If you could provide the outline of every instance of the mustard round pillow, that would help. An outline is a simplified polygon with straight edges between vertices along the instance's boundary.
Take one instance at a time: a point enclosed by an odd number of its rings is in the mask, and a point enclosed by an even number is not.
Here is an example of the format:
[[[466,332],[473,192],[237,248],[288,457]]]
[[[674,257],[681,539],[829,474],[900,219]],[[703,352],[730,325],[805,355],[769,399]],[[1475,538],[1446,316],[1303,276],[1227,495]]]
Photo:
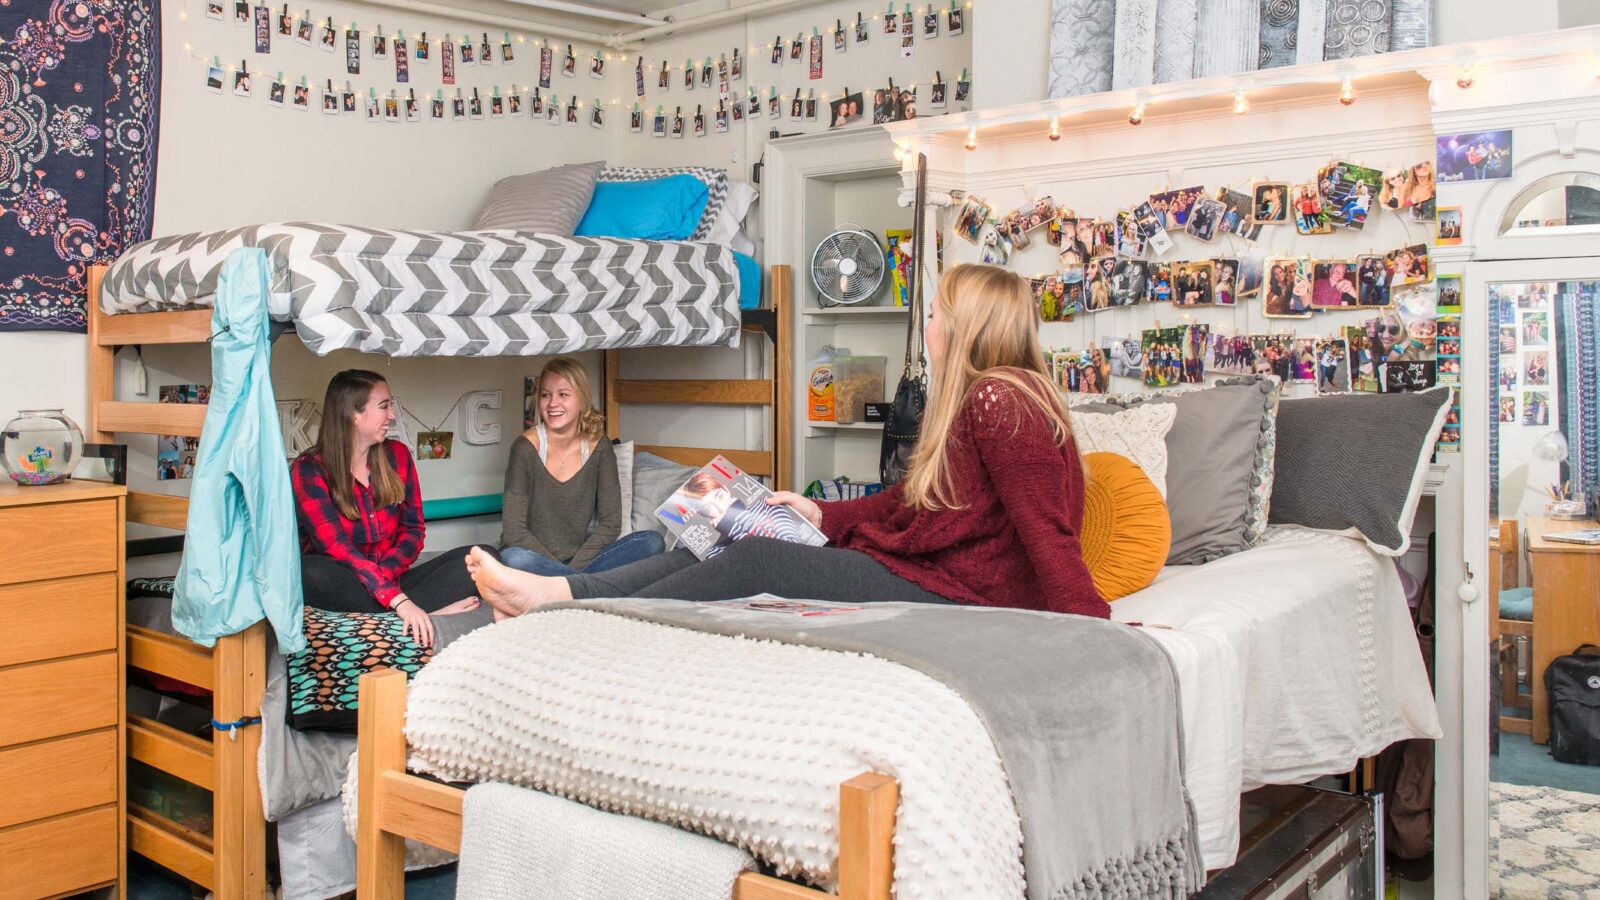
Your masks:
[[[1154,484],[1134,462],[1116,453],[1100,452],[1085,455],[1086,474],[1083,519],[1079,544],[1096,588],[1106,601],[1113,601],[1150,585],[1163,567],[1170,549],[1171,527],[1167,506]]]

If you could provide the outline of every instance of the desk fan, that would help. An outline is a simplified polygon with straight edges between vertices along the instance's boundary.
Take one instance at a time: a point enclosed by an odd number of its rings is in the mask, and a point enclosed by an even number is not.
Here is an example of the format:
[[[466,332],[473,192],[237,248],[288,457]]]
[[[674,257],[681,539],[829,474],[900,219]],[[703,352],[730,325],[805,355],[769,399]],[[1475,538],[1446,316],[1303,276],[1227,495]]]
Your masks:
[[[857,304],[875,297],[884,282],[886,263],[884,251],[878,240],[871,232],[847,224],[825,237],[816,247],[811,262],[811,279],[820,294],[820,306],[849,305]]]

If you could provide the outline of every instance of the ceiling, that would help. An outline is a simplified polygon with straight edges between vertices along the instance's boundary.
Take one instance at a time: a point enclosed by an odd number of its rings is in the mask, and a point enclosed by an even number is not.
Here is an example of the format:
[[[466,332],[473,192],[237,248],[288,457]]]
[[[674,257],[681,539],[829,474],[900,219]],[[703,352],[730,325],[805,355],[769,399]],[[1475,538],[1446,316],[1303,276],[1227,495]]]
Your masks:
[[[583,4],[618,11],[649,15],[678,6],[684,5],[684,0],[600,0],[600,2],[590,2],[590,0],[574,0]]]

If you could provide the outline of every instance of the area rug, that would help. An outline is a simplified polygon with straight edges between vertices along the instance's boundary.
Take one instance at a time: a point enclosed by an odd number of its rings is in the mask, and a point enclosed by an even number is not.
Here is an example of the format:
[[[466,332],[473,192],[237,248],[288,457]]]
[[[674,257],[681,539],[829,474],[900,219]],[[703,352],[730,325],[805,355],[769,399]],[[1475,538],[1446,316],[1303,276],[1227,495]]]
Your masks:
[[[155,176],[156,125],[159,112],[159,0],[28,0],[20,3],[0,1],[0,331],[57,330],[84,331],[88,266],[114,259],[124,247],[149,238]]]
[[[1490,787],[1490,851],[1489,896],[1508,900],[1559,900],[1600,897],[1600,796],[1551,788],[1492,783]]]

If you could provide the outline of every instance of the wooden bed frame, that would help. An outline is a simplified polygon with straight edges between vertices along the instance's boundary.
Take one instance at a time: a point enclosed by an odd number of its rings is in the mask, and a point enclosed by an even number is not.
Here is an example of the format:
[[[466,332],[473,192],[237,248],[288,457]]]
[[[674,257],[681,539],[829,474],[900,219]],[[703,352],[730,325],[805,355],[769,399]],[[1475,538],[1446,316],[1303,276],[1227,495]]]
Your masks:
[[[362,676],[359,689],[358,829],[357,900],[401,900],[404,896],[404,844],[408,838],[456,853],[460,852],[464,788],[406,773],[406,744],[403,731],[408,681],[403,673],[384,669]],[[893,836],[899,784],[889,776],[867,771],[840,785],[838,895],[750,871],[737,877],[732,900],[890,900],[893,869]]]
[[[267,893],[266,825],[257,773],[260,727],[215,730],[209,742],[143,716],[129,716],[127,756],[213,793],[213,833],[208,837],[137,804],[128,804],[128,848],[227,899],[261,897]],[[769,308],[742,312],[742,330],[766,334],[771,342],[771,378],[739,380],[626,380],[619,378],[620,350],[604,352],[603,398],[609,436],[618,437],[622,403],[756,406],[771,408],[770,449],[758,450],[641,445],[637,448],[688,465],[701,465],[719,453],[750,473],[767,477],[781,490],[791,485],[792,330],[787,326],[793,274],[788,266],[773,266],[766,287]],[[207,343],[211,336],[212,309],[106,315],[100,311],[100,290],[107,266],[90,268],[88,287],[88,431],[91,442],[113,442],[117,432],[200,437],[207,406],[118,401],[115,390],[115,354],[124,345]],[[230,723],[258,717],[266,680],[266,623],[260,622],[242,632],[221,638],[209,649],[182,638],[132,625],[127,626],[127,665],[212,691],[214,719]],[[126,520],[182,532],[187,524],[188,497],[128,491]],[[156,538],[170,545],[162,552],[178,552],[182,538]]]

